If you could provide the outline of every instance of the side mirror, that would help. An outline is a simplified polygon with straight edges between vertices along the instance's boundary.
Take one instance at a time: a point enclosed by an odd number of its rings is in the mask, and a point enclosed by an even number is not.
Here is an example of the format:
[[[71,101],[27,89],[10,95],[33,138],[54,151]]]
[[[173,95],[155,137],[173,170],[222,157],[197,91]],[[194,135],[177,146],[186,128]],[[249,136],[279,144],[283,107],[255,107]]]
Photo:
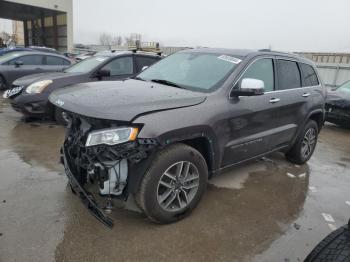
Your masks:
[[[96,72],[96,77],[100,78],[105,77],[110,77],[111,73],[111,71],[107,69],[101,69]]]
[[[19,67],[23,65],[23,62],[18,60],[16,61],[15,61],[14,65],[15,63],[15,67]]]
[[[239,86],[239,88],[235,89],[233,89],[231,93],[231,97],[236,96],[252,96],[263,95],[264,93],[264,82],[261,80],[249,78],[246,78],[242,80]]]
[[[141,70],[142,71],[143,71],[149,67],[150,66],[143,66]]]

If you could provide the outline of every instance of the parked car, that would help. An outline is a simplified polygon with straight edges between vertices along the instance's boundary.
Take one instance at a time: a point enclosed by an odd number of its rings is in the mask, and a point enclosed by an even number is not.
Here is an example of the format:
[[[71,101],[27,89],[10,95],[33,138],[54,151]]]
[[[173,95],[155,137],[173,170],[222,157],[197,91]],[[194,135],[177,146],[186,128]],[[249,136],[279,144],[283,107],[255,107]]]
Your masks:
[[[349,219],[348,224],[334,231],[330,234],[317,245],[303,262],[346,262],[350,261],[350,221]]]
[[[20,52],[14,52],[0,57],[0,89],[2,90],[7,89],[11,87],[13,81],[21,77],[28,75],[46,72],[61,71],[71,65],[71,61],[65,57],[61,55],[52,54],[41,52],[31,51],[29,52],[24,51]]]
[[[321,84],[315,67],[310,61],[296,55],[267,51],[251,51],[203,48],[182,51],[169,56],[140,73],[136,78],[123,81],[86,83],[74,86],[67,90],[58,90],[50,95],[50,101],[64,111],[68,120],[67,135],[62,148],[62,159],[72,190],[82,197],[86,205],[99,220],[111,227],[112,221],[103,211],[110,211],[114,198],[127,199],[128,195],[133,194],[141,210],[154,222],[167,223],[181,219],[197,206],[206,188],[208,178],[228,168],[249,160],[261,157],[275,151],[284,151],[288,160],[297,164],[302,164],[309,160],[315,149],[318,136],[324,121],[326,89]],[[106,200],[99,204],[94,196],[95,191]]]
[[[4,47],[6,48],[1,48],[0,51],[0,56],[2,56],[9,53],[13,52],[28,51],[34,51],[28,48],[22,47]]]
[[[27,76],[16,80],[13,84],[13,88],[5,93],[4,97],[10,98],[12,107],[26,116],[38,118],[52,118],[60,123],[64,123],[60,110],[54,110],[54,107],[49,103],[48,98],[52,91],[73,84],[102,80],[120,80],[134,76],[141,71],[143,67],[151,65],[161,59],[161,56],[151,53],[135,53],[128,50],[123,52],[109,52],[102,55],[94,56],[83,61],[73,65],[62,72],[38,74]]]
[[[60,53],[56,50],[52,48],[36,46],[30,46],[28,47],[9,47],[0,49],[0,56],[2,56],[6,54],[14,52],[27,51],[27,52],[34,51],[44,52],[57,54],[60,55]]]
[[[326,104],[326,121],[342,126],[350,128],[350,81],[347,81],[339,87],[334,91],[328,93]]]
[[[43,46],[29,46],[28,48],[32,50],[37,51],[51,53],[60,55],[62,54],[58,51],[56,49]]]
[[[91,56],[95,55],[96,52],[88,52],[80,54],[79,54],[74,57],[75,61],[79,62],[88,58],[93,57]]]

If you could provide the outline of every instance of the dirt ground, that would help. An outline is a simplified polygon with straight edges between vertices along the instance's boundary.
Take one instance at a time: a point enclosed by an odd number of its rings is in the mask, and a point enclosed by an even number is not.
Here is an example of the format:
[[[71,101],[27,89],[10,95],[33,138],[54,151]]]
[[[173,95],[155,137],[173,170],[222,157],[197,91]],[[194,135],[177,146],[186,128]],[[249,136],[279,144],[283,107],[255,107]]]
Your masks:
[[[335,228],[344,225],[350,216],[350,130],[345,130],[329,124],[322,130],[314,156],[307,165],[297,166],[289,163],[278,153],[258,161],[251,162],[226,172],[212,179],[205,195],[200,204],[189,217],[175,224],[159,226],[151,223],[137,210],[131,198],[125,205],[121,203],[111,216],[115,221],[115,226],[111,231],[90,215],[77,197],[73,195],[68,187],[63,168],[58,162],[60,146],[64,136],[64,128],[48,123],[25,122],[18,113],[14,112],[4,100],[0,99],[0,262],[21,261],[202,261],[264,261],[269,262],[280,261],[285,262],[302,261],[314,246]]]

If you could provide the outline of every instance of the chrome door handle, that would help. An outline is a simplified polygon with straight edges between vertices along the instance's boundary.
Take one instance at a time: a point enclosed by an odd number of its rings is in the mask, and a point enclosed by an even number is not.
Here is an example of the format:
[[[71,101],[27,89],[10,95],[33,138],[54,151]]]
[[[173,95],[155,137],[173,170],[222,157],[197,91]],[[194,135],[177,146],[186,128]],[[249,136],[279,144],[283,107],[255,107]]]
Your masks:
[[[305,93],[301,96],[304,97],[305,97],[305,98],[310,96],[310,93]]]
[[[276,103],[280,101],[280,99],[278,98],[272,98],[272,100],[271,98],[269,102],[272,103]]]

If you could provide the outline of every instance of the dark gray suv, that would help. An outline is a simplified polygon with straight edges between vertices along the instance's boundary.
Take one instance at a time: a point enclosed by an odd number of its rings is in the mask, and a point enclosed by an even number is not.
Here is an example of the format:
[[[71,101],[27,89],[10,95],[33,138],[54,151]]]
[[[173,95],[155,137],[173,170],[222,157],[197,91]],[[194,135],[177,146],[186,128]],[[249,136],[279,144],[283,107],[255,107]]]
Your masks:
[[[65,111],[69,121],[66,139],[62,148],[62,159],[73,191],[78,192],[94,215],[107,225],[112,225],[112,221],[102,212],[111,210],[114,197],[126,200],[129,194],[133,194],[140,208],[151,220],[161,223],[173,222],[187,215],[199,202],[205,190],[208,179],[225,169],[276,151],[284,152],[288,160],[297,164],[302,164],[309,160],[315,149],[319,132],[324,122],[326,89],[322,86],[315,67],[310,61],[296,55],[267,51],[232,50],[203,48],[187,50],[171,55],[145,70],[134,79],[116,82],[104,82],[84,84],[53,93],[50,98],[51,102]]]

